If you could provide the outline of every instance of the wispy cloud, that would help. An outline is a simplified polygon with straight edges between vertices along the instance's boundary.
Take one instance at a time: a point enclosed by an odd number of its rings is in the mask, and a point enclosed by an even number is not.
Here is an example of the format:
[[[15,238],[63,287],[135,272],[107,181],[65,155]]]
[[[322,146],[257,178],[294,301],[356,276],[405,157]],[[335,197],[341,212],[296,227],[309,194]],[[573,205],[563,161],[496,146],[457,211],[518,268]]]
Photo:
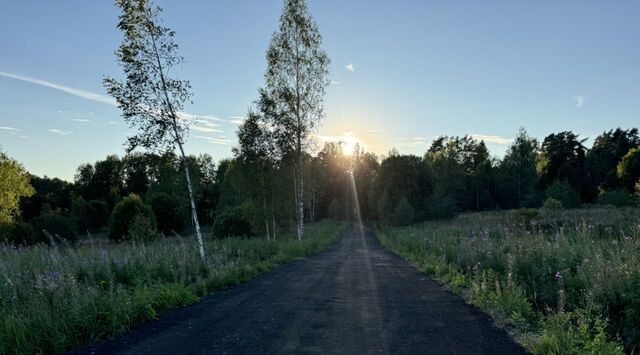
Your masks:
[[[356,68],[354,64],[352,63],[350,63],[345,66],[345,69],[350,72],[354,72]]]
[[[212,144],[221,145],[229,145],[233,142],[229,139],[225,139],[207,136],[195,136],[195,138],[202,139],[206,140],[207,141]]]
[[[501,144],[509,144],[513,142],[513,139],[503,137],[499,136],[491,135],[471,134],[470,136],[475,139],[478,140],[482,140],[488,143]]]
[[[64,136],[72,133],[71,131],[66,131],[59,129],[49,129],[48,131],[55,134]]]
[[[44,80],[20,75],[8,72],[0,71],[0,77],[4,77],[30,83],[64,92],[81,98],[96,102],[107,104],[113,106],[117,106],[116,100],[108,96],[81,89],[75,88]],[[212,122],[223,122],[225,121],[217,117],[208,115],[198,115],[182,112],[178,112],[178,116],[183,119],[192,120],[206,120]],[[66,112],[58,109],[57,113],[64,113]],[[88,112],[89,115],[94,115],[94,112]],[[89,122],[87,121],[77,121],[80,122]]]
[[[340,82],[332,80],[330,82],[331,85],[340,85]]]
[[[120,123],[116,121],[108,121],[108,124],[113,125],[117,125]]]
[[[580,95],[577,95],[573,97],[573,100],[575,100],[577,109],[578,108],[580,107],[584,104],[585,100],[585,97]]]
[[[21,131],[22,130],[17,128],[5,126],[0,126],[0,130],[16,132],[19,131]]]
[[[57,90],[88,100],[107,104],[113,106],[117,106],[116,101],[112,98],[107,96],[84,90],[70,87],[44,80],[24,76],[6,72],[0,70],[0,77],[4,77],[50,88]]]
[[[241,125],[245,122],[246,118],[242,116],[231,116],[229,122],[236,125]]]
[[[68,119],[68,120],[76,122],[80,122],[84,123],[91,122],[91,120],[89,119],[75,118],[72,118]]]
[[[189,120],[197,121],[218,122],[223,122],[225,121],[221,119],[216,116],[212,115],[203,115],[191,114],[183,112],[178,112],[178,117],[182,119]]]
[[[190,126],[189,128],[192,130],[201,132],[212,133],[223,133],[223,131],[215,128],[206,127],[196,126]]]

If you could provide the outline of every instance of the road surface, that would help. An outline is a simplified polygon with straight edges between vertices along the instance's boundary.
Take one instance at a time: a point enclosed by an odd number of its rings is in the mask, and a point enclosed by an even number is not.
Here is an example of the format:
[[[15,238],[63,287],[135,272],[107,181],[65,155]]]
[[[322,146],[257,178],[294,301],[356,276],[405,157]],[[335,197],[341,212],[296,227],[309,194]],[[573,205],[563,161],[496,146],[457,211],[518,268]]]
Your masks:
[[[207,296],[197,304],[165,313],[157,320],[144,324],[124,336],[77,350],[75,354],[264,354],[279,353],[354,354],[516,354],[526,353],[504,331],[494,327],[490,318],[467,304],[460,298],[444,290],[434,281],[399,257],[383,248],[370,228],[361,229],[353,227],[328,249],[310,258],[285,264],[242,285]]]

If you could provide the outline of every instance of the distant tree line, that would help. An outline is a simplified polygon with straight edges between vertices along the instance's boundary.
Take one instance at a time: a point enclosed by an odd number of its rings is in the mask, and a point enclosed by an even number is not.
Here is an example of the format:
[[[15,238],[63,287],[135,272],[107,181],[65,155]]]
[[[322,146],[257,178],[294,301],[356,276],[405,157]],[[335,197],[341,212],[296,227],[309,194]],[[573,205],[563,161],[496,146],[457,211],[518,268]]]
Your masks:
[[[402,155],[393,150],[387,157],[379,157],[358,147],[352,152],[345,152],[341,142],[328,142],[316,155],[303,154],[304,202],[304,219],[312,222],[327,218],[348,220],[373,219],[396,225],[410,224],[430,219],[450,218],[461,212],[529,207],[536,208],[551,200],[569,209],[588,203],[631,207],[640,196],[640,141],[637,128],[625,130],[619,128],[599,134],[589,150],[578,135],[568,131],[547,135],[541,144],[521,129],[502,159],[492,158],[484,142],[469,137],[440,137],[433,142],[423,156]],[[132,228],[142,228],[134,222],[135,215],[147,216],[140,224],[168,236],[191,232],[193,228],[188,192],[184,187],[183,160],[174,154],[130,153],[121,158],[111,155],[92,164],[83,164],[78,168],[73,183],[54,178],[29,176],[20,165],[2,153],[0,161],[3,196],[1,210],[4,238],[23,244],[50,241],[43,228],[54,237],[73,241],[79,234],[96,233],[105,228],[114,240],[128,239]],[[233,158],[223,160],[216,164],[208,154],[185,158],[191,175],[198,220],[211,227],[215,237],[251,236],[275,239],[284,234],[297,235],[297,194],[290,182],[295,171],[295,162],[287,158],[275,159],[270,151],[247,147],[248,142],[255,142],[256,132],[269,132],[260,126],[257,116],[250,116],[238,130],[239,142]]]

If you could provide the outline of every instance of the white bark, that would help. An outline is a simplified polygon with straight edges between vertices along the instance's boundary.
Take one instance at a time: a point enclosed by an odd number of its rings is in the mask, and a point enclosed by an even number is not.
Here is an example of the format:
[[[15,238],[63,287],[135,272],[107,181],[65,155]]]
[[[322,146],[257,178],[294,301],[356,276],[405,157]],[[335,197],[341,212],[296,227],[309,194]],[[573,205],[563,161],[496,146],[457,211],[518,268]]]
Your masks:
[[[184,166],[188,190],[191,209],[192,215],[192,221],[194,225],[197,239],[200,257],[203,262],[206,261],[206,256],[204,248],[204,244],[199,224],[196,207],[194,199],[192,185],[187,161],[182,144],[179,143],[179,146]]]

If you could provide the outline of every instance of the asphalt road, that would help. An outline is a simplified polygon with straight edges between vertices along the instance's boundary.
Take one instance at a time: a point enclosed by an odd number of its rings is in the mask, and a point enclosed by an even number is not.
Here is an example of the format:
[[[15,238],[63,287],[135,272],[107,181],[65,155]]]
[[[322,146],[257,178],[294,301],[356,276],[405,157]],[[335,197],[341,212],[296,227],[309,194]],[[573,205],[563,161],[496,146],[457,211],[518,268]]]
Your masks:
[[[370,229],[365,228],[364,233],[354,226],[339,241],[323,252],[312,257],[283,265],[244,284],[203,298],[199,303],[163,314],[160,319],[141,326],[121,338],[98,343],[74,352],[80,354],[268,354],[274,353],[411,354],[518,354],[525,353],[504,331],[494,327],[489,317],[464,303],[462,299],[444,290],[434,281],[399,257],[383,248]]]

